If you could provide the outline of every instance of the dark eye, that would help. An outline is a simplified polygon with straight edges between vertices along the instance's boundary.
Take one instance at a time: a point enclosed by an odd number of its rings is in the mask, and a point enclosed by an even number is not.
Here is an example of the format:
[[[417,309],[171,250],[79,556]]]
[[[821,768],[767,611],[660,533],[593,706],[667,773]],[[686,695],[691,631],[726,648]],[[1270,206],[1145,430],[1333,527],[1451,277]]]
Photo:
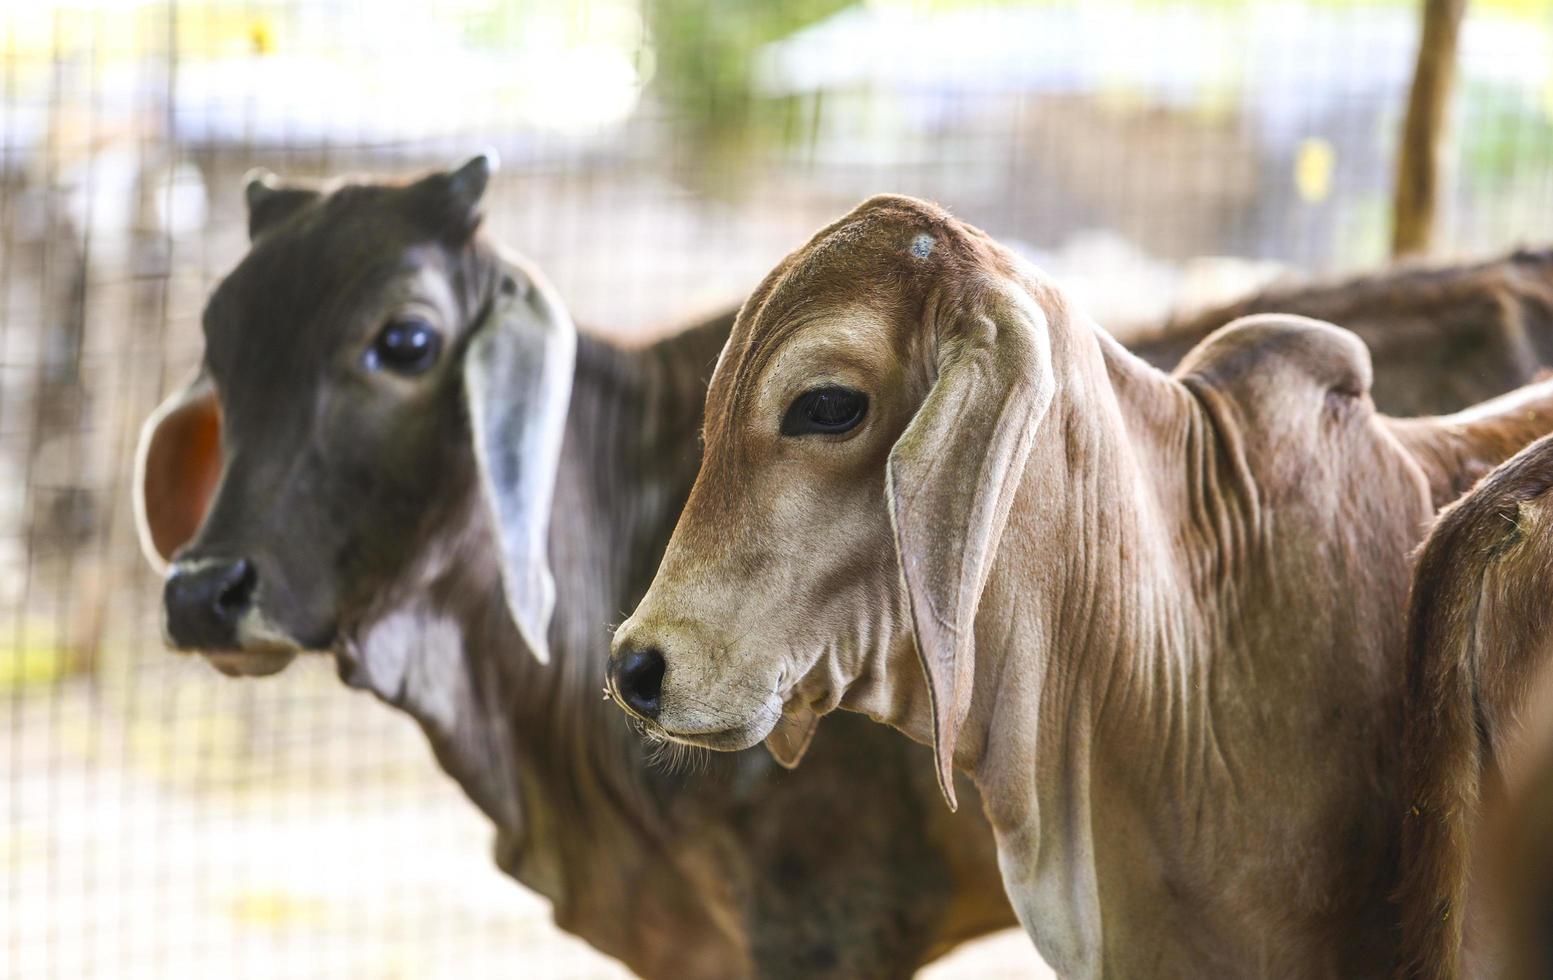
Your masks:
[[[441,346],[441,336],[427,321],[414,317],[393,320],[383,327],[366,354],[366,365],[371,370],[384,369],[401,374],[413,375],[426,371],[436,362]]]
[[[788,436],[796,436],[814,433],[833,434],[846,432],[857,426],[865,416],[868,404],[868,395],[856,390],[837,386],[828,386],[810,390],[800,395],[792,402],[782,422],[781,433]]]

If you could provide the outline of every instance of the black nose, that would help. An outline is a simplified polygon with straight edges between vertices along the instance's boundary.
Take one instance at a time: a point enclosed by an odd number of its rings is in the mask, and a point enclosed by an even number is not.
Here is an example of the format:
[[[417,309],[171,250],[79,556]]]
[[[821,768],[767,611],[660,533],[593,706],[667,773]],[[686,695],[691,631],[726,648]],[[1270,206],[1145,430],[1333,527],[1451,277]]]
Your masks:
[[[180,649],[209,650],[230,650],[238,647],[237,626],[241,617],[250,607],[257,582],[256,572],[247,560],[206,560],[174,567],[164,586],[164,607],[168,637]]]
[[[660,699],[662,683],[665,671],[665,662],[660,650],[650,649],[629,649],[616,659],[611,669],[615,691],[630,709],[647,718],[656,718],[660,710]]]

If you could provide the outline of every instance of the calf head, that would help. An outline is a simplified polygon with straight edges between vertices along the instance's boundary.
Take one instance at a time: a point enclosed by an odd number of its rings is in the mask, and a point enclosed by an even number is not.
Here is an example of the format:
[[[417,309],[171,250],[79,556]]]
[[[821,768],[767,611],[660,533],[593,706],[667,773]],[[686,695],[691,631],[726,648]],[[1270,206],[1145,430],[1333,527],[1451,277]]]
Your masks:
[[[619,629],[609,675],[612,692],[650,731],[715,749],[738,750],[764,738],[781,761],[796,764],[820,715],[842,704],[891,720],[916,715],[935,746],[941,786],[953,806],[953,747],[971,700],[974,616],[1036,433],[1060,382],[1051,367],[1070,334],[1062,299],[1033,271],[981,233],[932,206],[903,197],[870,199],[785,260],[748,300],[716,368],[708,396],[704,463],[653,584],[634,615]],[[908,683],[917,658],[928,684]]]
[[[403,185],[348,184],[332,191],[279,187],[271,176],[252,177],[247,187],[251,249],[215,290],[204,312],[205,353],[196,377],[155,411],[144,427],[137,457],[136,510],[143,548],[152,564],[165,570],[165,637],[173,648],[201,652],[228,674],[267,674],[283,669],[298,652],[331,648],[373,611],[479,551],[466,529],[501,527],[508,602],[530,648],[542,659],[554,592],[543,549],[568,397],[576,337],[566,312],[533,268],[498,251],[477,229],[493,159],[483,155],[454,170]]]

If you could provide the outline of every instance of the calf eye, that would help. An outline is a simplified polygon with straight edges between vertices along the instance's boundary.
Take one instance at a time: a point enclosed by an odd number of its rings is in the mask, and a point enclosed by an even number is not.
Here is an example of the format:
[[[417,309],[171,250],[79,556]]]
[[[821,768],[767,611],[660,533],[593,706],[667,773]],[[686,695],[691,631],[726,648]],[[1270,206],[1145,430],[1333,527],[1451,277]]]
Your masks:
[[[857,390],[836,386],[827,386],[810,390],[798,396],[788,408],[781,425],[781,433],[790,437],[814,433],[837,434],[851,430],[861,422],[867,412],[868,396]]]
[[[420,374],[429,369],[437,360],[441,346],[441,335],[424,319],[411,317],[391,321],[383,327],[366,354],[366,365],[371,370],[383,369],[406,375]]]

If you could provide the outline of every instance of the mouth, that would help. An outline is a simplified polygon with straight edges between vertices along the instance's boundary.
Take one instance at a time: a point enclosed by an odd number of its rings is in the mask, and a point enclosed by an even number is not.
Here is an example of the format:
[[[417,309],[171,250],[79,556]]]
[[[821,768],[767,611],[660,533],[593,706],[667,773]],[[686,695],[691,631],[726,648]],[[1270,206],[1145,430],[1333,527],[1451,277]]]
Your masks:
[[[626,709],[638,729],[646,738],[656,741],[673,743],[721,752],[736,752],[760,744],[781,719],[781,706],[763,705],[754,720],[743,724],[719,729],[682,731],[665,726],[661,721],[647,718]]]
[[[261,677],[274,675],[285,669],[299,654],[301,650],[269,648],[249,650],[203,651],[200,655],[221,673],[229,677]]]
[[[224,676],[253,678],[272,676],[286,669],[299,655],[326,652],[334,645],[333,635],[325,642],[302,643],[271,628],[260,630],[246,630],[240,641],[240,645],[233,648],[193,650]]]
[[[742,703],[742,707],[714,704],[714,700],[670,688],[661,688],[657,702],[662,707],[650,716],[638,710],[618,689],[615,671],[607,670],[604,677],[603,700],[612,702],[625,713],[641,736],[651,741],[722,752],[737,752],[761,744],[783,718],[784,698],[776,692],[784,686],[779,677],[777,685],[761,694],[750,688],[723,693]],[[726,723],[739,718],[737,725]]]
[[[674,744],[720,752],[736,752],[759,744],[765,736],[749,726],[710,732],[680,733],[669,730],[655,723],[636,720],[636,724],[642,735],[651,741]]]

